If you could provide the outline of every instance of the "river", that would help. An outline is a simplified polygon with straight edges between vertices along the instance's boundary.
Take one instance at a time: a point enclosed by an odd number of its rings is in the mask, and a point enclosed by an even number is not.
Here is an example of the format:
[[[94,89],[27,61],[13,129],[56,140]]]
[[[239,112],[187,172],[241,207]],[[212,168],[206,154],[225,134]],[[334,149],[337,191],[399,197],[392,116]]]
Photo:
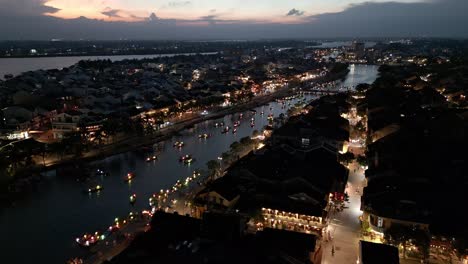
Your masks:
[[[141,55],[126,55],[104,56],[81,56],[59,57],[49,57],[27,58],[0,58],[0,79],[3,79],[5,74],[19,75],[24,72],[45,69],[43,70],[52,69],[61,69],[75,64],[81,60],[98,60],[109,59],[113,61],[119,61],[127,59],[138,59],[151,58],[170,57],[180,55],[193,55],[196,53],[182,53],[178,54],[163,54]],[[206,55],[217,54],[217,52],[200,53]]]
[[[88,232],[103,230],[112,223],[115,217],[124,216],[131,212],[147,206],[150,195],[160,190],[169,188],[179,179],[184,179],[197,169],[204,169],[206,162],[216,158],[222,153],[228,150],[231,143],[251,134],[253,130],[260,130],[268,123],[267,119],[270,109],[266,106],[257,107],[255,127],[251,129],[247,112],[236,133],[220,134],[220,128],[214,128],[214,123],[224,119],[225,124],[230,125],[237,119],[238,114],[226,116],[216,120],[202,122],[193,128],[181,131],[180,135],[166,141],[157,161],[145,162],[146,156],[139,151],[129,152],[112,156],[96,162],[93,164],[109,172],[109,176],[98,179],[104,187],[102,192],[90,195],[82,193],[84,186],[70,177],[59,177],[51,172],[40,185],[36,192],[17,202],[14,207],[4,208],[0,211],[0,226],[2,258],[6,263],[63,263],[68,258],[82,254],[83,250],[76,245],[74,238]],[[362,82],[372,83],[377,76],[378,66],[354,65],[344,82],[344,86],[353,86]],[[190,166],[183,165],[178,160],[182,154],[192,154],[196,161]],[[274,116],[285,112],[277,102],[270,102]],[[130,171],[137,175],[132,184],[124,183],[123,178]],[[184,141],[187,145],[179,151],[171,145],[176,141]],[[135,192],[139,198],[133,207],[129,202],[129,196]],[[212,137],[206,140],[198,140],[198,134],[209,133]],[[259,115],[261,111],[265,112],[264,116]],[[309,95],[308,99],[314,98]]]

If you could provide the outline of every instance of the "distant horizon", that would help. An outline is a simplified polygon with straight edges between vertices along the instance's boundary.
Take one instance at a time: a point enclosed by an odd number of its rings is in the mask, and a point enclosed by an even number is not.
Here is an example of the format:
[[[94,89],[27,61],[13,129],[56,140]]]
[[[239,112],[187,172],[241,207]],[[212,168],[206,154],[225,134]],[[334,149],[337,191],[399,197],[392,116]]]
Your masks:
[[[368,37],[350,37],[307,38],[284,38],[280,37],[276,38],[238,39],[215,39],[217,38],[209,39],[210,38],[202,39],[137,39],[139,38],[131,39],[0,39],[0,42],[94,42],[92,41],[101,42],[195,42],[256,42],[269,42],[267,41],[276,42],[284,41],[309,42],[327,42],[344,41],[342,42],[351,41],[376,41],[417,40],[468,40],[468,36],[464,37],[440,37],[436,36],[420,37],[399,36],[375,37],[370,36]]]

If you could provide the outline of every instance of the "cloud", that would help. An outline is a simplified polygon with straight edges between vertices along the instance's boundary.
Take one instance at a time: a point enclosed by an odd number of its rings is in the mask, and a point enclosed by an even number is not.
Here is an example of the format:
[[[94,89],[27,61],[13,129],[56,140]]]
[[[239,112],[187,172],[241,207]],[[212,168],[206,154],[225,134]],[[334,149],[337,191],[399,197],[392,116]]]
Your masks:
[[[168,3],[168,6],[174,8],[182,7],[186,6],[191,5],[191,1],[173,1]]]
[[[0,14],[5,13],[12,15],[38,16],[46,14],[52,14],[61,10],[59,9],[45,4],[49,1],[47,0],[0,0]]]
[[[304,15],[305,12],[304,11],[298,10],[294,8],[290,10],[286,15],[287,16],[300,16]]]
[[[380,37],[396,36],[411,37],[431,36],[440,37],[464,37],[468,36],[468,31],[466,27],[462,26],[468,24],[468,17],[465,12],[468,8],[468,1],[464,0],[439,0],[435,1],[406,3],[388,2],[367,2],[360,4],[351,5],[342,12],[321,14],[312,16],[305,18],[309,21],[308,25],[312,27],[326,27],[328,31],[321,34],[329,36],[334,34],[347,37],[353,36]]]
[[[200,17],[199,19],[187,21],[190,23],[191,22],[199,23],[202,22],[206,22],[210,24],[211,25],[215,25],[215,24],[220,22],[224,22],[225,21],[219,18],[219,15],[213,14],[214,15],[209,15]]]
[[[118,9],[112,9],[109,7],[108,7],[103,11],[100,13],[107,16],[110,18],[121,18],[121,15],[119,15],[120,10]]]

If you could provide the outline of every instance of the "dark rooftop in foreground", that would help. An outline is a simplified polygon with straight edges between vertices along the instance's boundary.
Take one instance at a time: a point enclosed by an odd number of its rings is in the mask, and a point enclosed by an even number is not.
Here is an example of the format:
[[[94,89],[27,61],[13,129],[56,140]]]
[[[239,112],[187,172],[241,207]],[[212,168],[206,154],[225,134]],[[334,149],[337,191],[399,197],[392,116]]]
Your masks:
[[[399,260],[398,249],[395,247],[387,245],[363,241],[360,241],[360,263],[365,264],[399,264]]]
[[[153,221],[156,225],[149,231],[138,236],[127,249],[107,263],[122,264],[170,263],[175,264],[181,263],[206,264],[215,263],[232,264],[236,263],[251,264],[261,263],[282,264],[292,263],[303,264],[312,263],[310,259],[315,249],[316,243],[316,236],[309,234],[280,230],[266,229],[255,234],[244,234],[238,237],[213,236],[212,232],[226,224],[227,229],[235,225],[236,217],[232,215],[213,214],[208,217],[207,221],[174,214],[170,214],[158,211],[155,215]],[[207,225],[214,225],[215,229],[206,230]],[[212,220],[223,219],[228,221],[220,221],[214,224]]]

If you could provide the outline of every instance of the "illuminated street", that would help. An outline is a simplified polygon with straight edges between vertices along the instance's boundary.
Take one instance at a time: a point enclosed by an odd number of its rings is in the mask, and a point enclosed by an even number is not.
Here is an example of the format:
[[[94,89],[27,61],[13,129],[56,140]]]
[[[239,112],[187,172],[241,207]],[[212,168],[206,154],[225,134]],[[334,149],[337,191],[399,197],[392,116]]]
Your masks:
[[[362,189],[362,185],[364,178],[364,172],[356,162],[355,162],[350,165],[350,170],[347,188],[346,191],[349,195],[349,203],[345,203],[347,208],[331,217],[331,221],[328,227],[328,232],[330,233],[331,241],[325,242],[324,245],[322,263],[326,264],[339,263],[347,264],[350,263],[356,263],[358,256],[358,243],[360,239],[360,228],[359,217],[362,213],[360,210]],[[332,249],[333,245],[335,250],[334,257],[332,254]]]

